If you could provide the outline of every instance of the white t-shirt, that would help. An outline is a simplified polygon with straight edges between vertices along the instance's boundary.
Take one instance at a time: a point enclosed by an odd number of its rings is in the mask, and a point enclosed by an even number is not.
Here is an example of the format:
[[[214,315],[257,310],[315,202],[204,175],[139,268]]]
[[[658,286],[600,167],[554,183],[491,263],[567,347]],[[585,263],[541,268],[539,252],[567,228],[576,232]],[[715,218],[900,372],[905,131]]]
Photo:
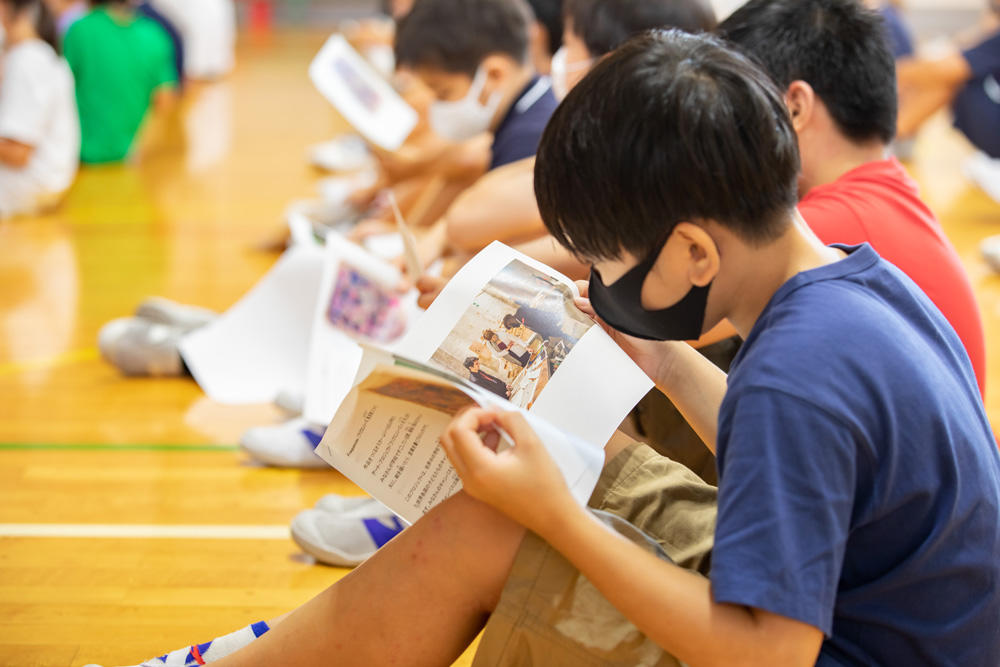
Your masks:
[[[236,12],[233,0],[153,0],[152,5],[174,24],[182,36],[185,54],[185,74],[188,78],[211,80],[229,73],[235,65]]]
[[[80,147],[80,132],[73,77],[67,63],[44,41],[35,39],[17,44],[4,54],[0,63],[0,138],[17,141],[34,147],[29,163],[21,169],[0,163],[0,216],[29,212],[54,201],[73,183],[78,167]]]

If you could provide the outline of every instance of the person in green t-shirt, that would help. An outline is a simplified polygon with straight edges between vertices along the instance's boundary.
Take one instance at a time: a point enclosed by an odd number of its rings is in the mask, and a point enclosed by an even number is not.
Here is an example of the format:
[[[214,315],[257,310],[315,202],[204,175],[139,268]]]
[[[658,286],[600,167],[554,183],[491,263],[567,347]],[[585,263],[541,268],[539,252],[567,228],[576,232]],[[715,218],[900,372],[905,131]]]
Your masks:
[[[92,10],[71,26],[64,39],[64,53],[76,79],[76,96],[81,128],[81,161],[85,163],[103,163],[120,161],[126,158],[150,106],[157,108],[169,105],[177,93],[178,75],[174,62],[173,46],[164,30],[151,20],[136,15],[124,0],[91,0]]]

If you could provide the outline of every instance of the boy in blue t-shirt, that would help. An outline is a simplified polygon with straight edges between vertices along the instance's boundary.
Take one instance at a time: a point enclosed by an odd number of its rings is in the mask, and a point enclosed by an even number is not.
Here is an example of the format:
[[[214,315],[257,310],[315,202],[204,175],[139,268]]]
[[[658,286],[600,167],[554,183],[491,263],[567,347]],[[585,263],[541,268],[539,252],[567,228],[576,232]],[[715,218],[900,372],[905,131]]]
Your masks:
[[[609,535],[593,516],[573,502],[548,456],[523,421],[482,410],[460,416],[445,439],[445,448],[463,479],[464,489],[536,533],[580,570],[620,612],[669,654],[693,664],[1000,664],[1000,460],[967,354],[952,328],[916,285],[867,246],[826,248],[808,230],[795,210],[799,163],[795,135],[780,94],[758,68],[713,40],[662,32],[632,41],[605,59],[572,91],[550,122],[537,156],[536,191],[543,218],[556,239],[593,265],[588,299],[581,300],[680,410],[719,458],[719,501],[710,579],[702,579]],[[728,378],[686,344],[728,317],[745,340]],[[514,437],[517,446],[498,455],[482,446],[478,434],[498,424]]]
[[[535,190],[543,218],[556,239],[593,265],[587,298],[579,300],[672,400],[718,457],[720,484],[710,579],[676,565],[663,554],[691,537],[689,515],[698,495],[657,486],[665,471],[690,492],[695,488],[647,447],[613,438],[597,495],[613,499],[595,514],[575,503],[560,472],[524,419],[515,413],[471,410],[454,420],[441,442],[465,487],[396,538],[359,568],[261,635],[246,630],[249,645],[219,664],[437,664],[451,664],[487,623],[475,664],[597,665],[601,664],[778,665],[1000,665],[1000,461],[970,363],[957,334],[917,286],[868,247],[824,247],[796,212],[799,160],[796,136],[780,91],[756,65],[711,37],[659,31],[630,41],[600,62],[572,91],[554,115],[539,147]],[[686,343],[727,318],[746,340],[728,377]],[[485,446],[481,435],[502,428],[517,444],[499,453]],[[673,503],[652,496],[625,505],[637,485],[661,493]],[[560,562],[578,570],[564,579]]]

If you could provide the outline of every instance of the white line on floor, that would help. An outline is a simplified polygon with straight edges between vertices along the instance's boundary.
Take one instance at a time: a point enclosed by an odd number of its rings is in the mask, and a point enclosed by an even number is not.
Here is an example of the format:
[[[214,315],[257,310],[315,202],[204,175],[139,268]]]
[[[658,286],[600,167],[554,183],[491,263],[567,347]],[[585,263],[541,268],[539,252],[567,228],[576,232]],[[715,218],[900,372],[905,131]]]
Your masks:
[[[185,525],[101,524],[0,524],[0,537],[94,538],[130,538],[137,539],[160,538],[183,539],[289,539],[289,529],[288,525]]]

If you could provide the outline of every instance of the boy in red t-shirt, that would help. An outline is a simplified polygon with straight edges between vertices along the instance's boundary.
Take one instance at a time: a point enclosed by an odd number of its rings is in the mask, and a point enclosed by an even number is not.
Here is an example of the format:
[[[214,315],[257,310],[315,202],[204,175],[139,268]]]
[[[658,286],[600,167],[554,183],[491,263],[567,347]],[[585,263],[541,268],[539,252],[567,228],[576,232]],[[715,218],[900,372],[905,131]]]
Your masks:
[[[928,296],[958,333],[972,364],[982,396],[985,392],[985,344],[981,319],[971,286],[958,256],[931,210],[921,201],[916,184],[887,150],[896,133],[897,95],[894,60],[880,18],[872,11],[860,22],[856,0],[751,0],[719,25],[717,33],[760,63],[783,90],[798,138],[802,167],[799,183],[799,212],[823,243],[870,244],[883,257],[905,272]],[[663,396],[654,390],[637,407],[634,421],[640,436],[660,452],[689,467],[710,483],[716,483],[714,458]],[[726,371],[739,346],[732,326],[725,321],[695,344],[710,359]]]
[[[970,358],[982,394],[985,386],[985,345],[981,319],[971,286],[958,256],[931,210],[921,200],[916,185],[896,159],[888,157],[888,146],[895,136],[897,105],[894,61],[885,41],[854,34],[855,26],[838,20],[839,13],[820,6],[827,2],[802,2],[787,0],[751,0],[719,26],[718,33],[759,61],[784,91],[798,137],[802,162],[800,211],[808,224],[824,243],[871,244],[878,253],[903,271],[926,293],[958,333]],[[817,13],[824,13],[823,21],[816,21]]]

